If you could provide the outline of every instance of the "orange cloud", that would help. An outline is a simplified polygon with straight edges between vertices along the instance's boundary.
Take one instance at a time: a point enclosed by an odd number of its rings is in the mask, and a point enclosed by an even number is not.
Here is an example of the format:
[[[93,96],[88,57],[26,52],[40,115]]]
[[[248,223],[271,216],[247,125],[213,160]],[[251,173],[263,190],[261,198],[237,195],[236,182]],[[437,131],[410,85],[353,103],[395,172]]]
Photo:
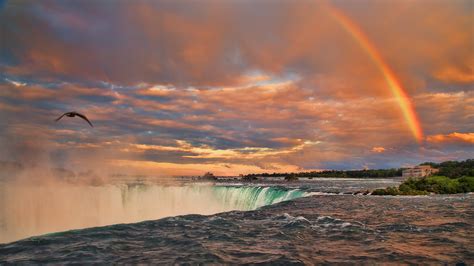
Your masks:
[[[85,13],[75,11],[60,3],[50,4],[33,3],[20,8],[7,4],[0,23],[5,25],[5,46],[22,64],[8,67],[8,73],[62,75],[81,79],[114,81],[127,84],[148,83],[175,83],[210,86],[239,85],[250,70],[260,70],[267,75],[278,75],[288,70],[305,74],[304,80],[309,81],[319,74],[336,77],[357,87],[356,93],[387,95],[379,85],[384,82],[372,65],[368,64],[368,58],[326,13],[322,7],[323,1],[266,2],[256,7],[250,2],[223,2],[205,1],[198,6],[190,3],[192,10],[180,8],[183,3],[167,4],[167,8],[160,8],[153,2],[112,2],[114,12],[107,12],[108,8],[97,8],[95,3],[86,2]],[[382,55],[402,78],[402,84],[421,84],[425,78],[413,75],[413,71],[421,70],[426,75],[462,66],[472,66],[472,40],[471,36],[472,16],[464,1],[436,1],[428,3],[413,1],[398,1],[394,3],[381,2],[376,4],[368,4],[359,10],[341,2],[338,7],[353,18],[381,50]],[[93,32],[85,30],[88,24],[95,25],[100,21]],[[47,17],[53,17],[65,26],[59,27]],[[407,86],[408,91],[414,91],[417,87]],[[265,80],[265,76],[250,79]],[[354,88],[348,88],[347,94],[353,92]],[[35,9],[42,10],[41,14],[36,14]],[[10,8],[18,8],[13,12],[8,12]],[[252,11],[260,7],[259,13]],[[373,22],[384,20],[383,24]]]
[[[445,134],[440,134],[428,136],[426,139],[429,142],[437,143],[452,142],[457,142],[474,144],[474,133],[463,133],[453,132],[455,133]]]
[[[370,150],[373,152],[378,153],[382,153],[386,151],[387,150],[383,147],[374,147]]]
[[[281,149],[276,149],[261,147],[247,147],[236,149],[216,149],[212,147],[204,145],[202,146],[196,147],[185,141],[181,140],[176,141],[177,146],[165,146],[155,145],[135,144],[131,146],[134,148],[142,151],[146,150],[169,151],[182,151],[191,153],[194,155],[183,155],[184,158],[218,159],[259,159],[274,156],[279,156],[285,154],[290,154],[301,150],[306,147],[318,144],[321,142],[305,141],[298,145],[289,148]]]
[[[464,70],[457,67],[451,66],[446,66],[446,67],[434,73],[434,75],[437,79],[450,83],[452,82],[457,83],[470,83],[474,82],[474,70],[471,66],[465,69]]]

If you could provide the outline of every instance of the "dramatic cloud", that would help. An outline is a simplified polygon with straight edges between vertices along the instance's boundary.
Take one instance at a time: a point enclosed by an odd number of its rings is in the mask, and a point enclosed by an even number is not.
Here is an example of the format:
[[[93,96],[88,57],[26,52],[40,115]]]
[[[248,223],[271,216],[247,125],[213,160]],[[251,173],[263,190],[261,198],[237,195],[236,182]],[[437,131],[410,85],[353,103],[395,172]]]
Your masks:
[[[460,133],[454,132],[454,133],[443,135],[441,134],[429,136],[427,137],[427,141],[436,143],[447,142],[462,142],[470,144],[474,144],[474,133]]]
[[[346,1],[178,1],[8,1],[0,7],[0,126],[0,160],[44,160],[61,167],[86,170],[98,167],[109,173],[134,169],[161,175],[201,174],[206,171],[228,174],[268,171],[289,171],[330,168],[396,167],[434,160],[471,158],[474,151],[471,132],[474,127],[474,67],[473,9],[471,1],[369,1],[357,4]],[[380,68],[358,42],[330,14],[335,8],[361,29],[408,96],[425,135],[417,142],[400,106]],[[94,129],[85,127],[83,121],[74,119],[54,120],[61,113],[74,110],[85,113],[94,123]]]

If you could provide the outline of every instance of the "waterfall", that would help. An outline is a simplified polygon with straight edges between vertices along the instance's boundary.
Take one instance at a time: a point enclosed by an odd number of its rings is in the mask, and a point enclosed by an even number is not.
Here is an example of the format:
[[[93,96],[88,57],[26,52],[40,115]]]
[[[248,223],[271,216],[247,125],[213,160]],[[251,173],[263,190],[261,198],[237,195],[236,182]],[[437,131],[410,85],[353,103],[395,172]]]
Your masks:
[[[253,210],[263,206],[277,203],[283,201],[289,200],[300,197],[306,196],[306,192],[298,189],[288,190],[282,188],[270,187],[229,187],[226,186],[222,187],[213,187],[213,190],[219,200],[220,200],[226,205],[238,210]]]
[[[279,187],[245,186],[218,186],[193,184],[182,186],[177,185],[173,186],[137,184],[131,185],[120,185],[91,186],[79,185],[45,186],[4,186],[4,201],[0,202],[0,243],[46,233],[122,223],[132,223],[147,220],[153,220],[165,217],[190,214],[198,214],[207,215],[234,210],[254,210],[260,207],[309,195],[305,192],[297,189],[291,190]]]

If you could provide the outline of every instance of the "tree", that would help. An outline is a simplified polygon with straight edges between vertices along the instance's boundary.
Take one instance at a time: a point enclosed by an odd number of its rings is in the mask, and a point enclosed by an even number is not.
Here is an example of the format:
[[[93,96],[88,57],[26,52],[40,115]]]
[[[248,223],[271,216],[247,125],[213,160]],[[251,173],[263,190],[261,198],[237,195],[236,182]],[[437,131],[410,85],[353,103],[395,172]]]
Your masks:
[[[208,172],[203,175],[203,179],[212,180],[217,180],[217,179],[214,175],[213,173],[209,172]]]
[[[290,174],[285,177],[285,181],[297,181],[298,179],[298,177],[294,174]]]

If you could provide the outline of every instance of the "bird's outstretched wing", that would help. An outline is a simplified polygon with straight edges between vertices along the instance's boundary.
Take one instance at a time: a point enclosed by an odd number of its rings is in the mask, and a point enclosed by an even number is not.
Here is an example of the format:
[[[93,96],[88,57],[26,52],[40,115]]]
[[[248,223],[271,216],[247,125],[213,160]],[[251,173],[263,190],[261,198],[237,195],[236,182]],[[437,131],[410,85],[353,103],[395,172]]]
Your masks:
[[[71,113],[72,112],[68,112],[61,115],[61,116],[54,120],[56,121],[56,122],[60,120],[60,119],[66,115]]]
[[[92,128],[93,126],[91,122],[90,122],[88,118],[84,115],[76,112],[75,114],[83,119],[88,122],[88,123]]]

